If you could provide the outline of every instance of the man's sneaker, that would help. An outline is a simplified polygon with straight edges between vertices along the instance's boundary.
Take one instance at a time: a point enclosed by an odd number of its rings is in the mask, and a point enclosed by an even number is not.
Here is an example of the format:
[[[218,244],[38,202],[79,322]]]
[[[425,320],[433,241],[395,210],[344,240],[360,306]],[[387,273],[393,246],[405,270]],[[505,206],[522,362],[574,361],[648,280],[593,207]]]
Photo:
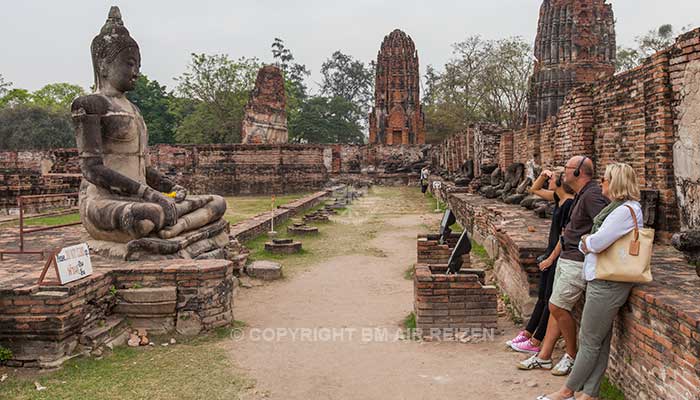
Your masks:
[[[554,368],[551,373],[556,376],[564,376],[568,375],[571,371],[574,365],[575,359],[571,357],[566,353],[559,362]]]
[[[527,370],[540,369],[551,370],[553,366],[552,360],[545,360],[539,359],[537,354],[525,360],[518,363],[517,368],[521,370]]]
[[[526,336],[526,333],[528,333],[524,330],[519,332],[517,336],[513,339],[506,342],[507,346],[511,346],[514,343],[520,343],[530,339]]]
[[[530,340],[526,340],[526,341],[518,343],[512,343],[510,347],[514,350],[514,351],[523,353],[536,354],[540,352],[540,348],[541,347],[532,345],[531,341]]]

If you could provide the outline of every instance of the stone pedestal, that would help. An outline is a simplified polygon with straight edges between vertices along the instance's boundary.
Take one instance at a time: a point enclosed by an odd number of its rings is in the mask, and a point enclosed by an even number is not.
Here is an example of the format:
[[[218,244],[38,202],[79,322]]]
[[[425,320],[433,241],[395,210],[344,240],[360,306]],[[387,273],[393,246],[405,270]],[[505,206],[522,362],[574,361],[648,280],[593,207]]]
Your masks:
[[[308,222],[329,222],[329,217],[327,213],[319,210],[306,215],[302,218],[305,223]]]
[[[265,250],[271,253],[276,254],[294,254],[300,252],[302,248],[302,242],[293,241],[292,239],[273,239],[272,241],[265,243]]]
[[[303,223],[295,223],[287,228],[288,233],[296,235],[303,235],[301,236],[310,235],[317,235],[319,232],[319,228],[310,226]]]

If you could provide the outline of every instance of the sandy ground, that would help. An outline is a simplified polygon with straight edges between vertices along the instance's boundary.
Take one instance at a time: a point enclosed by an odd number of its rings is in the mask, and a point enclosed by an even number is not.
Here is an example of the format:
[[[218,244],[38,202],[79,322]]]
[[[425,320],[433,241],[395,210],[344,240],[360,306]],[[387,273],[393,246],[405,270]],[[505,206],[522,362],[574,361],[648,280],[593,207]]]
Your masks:
[[[382,249],[385,256],[352,255],[336,257],[319,263],[285,280],[239,291],[235,305],[235,317],[248,325],[241,333],[225,344],[238,368],[255,382],[245,398],[301,399],[532,399],[559,386],[563,381],[546,371],[516,371],[515,363],[525,357],[505,349],[504,342],[518,331],[506,318],[501,323],[503,334],[483,343],[423,342],[397,339],[404,318],[412,311],[413,283],[403,277],[404,270],[415,261],[415,235],[424,232],[426,221],[435,222],[440,216],[435,214],[392,214],[388,208],[381,218],[385,229],[372,240],[372,246]],[[372,201],[371,197],[358,200],[358,205]],[[370,335],[375,329],[388,336]],[[273,335],[278,329],[287,336]]]

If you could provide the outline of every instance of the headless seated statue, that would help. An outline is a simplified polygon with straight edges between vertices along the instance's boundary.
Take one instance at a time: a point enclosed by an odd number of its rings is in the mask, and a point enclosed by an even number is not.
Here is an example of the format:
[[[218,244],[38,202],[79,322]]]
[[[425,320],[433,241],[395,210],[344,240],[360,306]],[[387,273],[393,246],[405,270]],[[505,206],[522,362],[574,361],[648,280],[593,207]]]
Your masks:
[[[137,107],[128,100],[124,93],[134,89],[139,73],[141,57],[138,46],[123,24],[118,7],[113,7],[101,32],[94,38],[91,48],[95,78],[96,92],[76,99],[71,105],[83,179],[80,191],[80,214],[83,225],[92,238],[100,241],[125,243],[129,254],[139,251],[154,254],[174,254],[188,246],[207,239],[209,243],[199,243],[199,253],[204,254],[227,244],[223,237],[228,226],[222,219],[226,209],[226,202],[221,196],[191,196],[181,187],[150,165],[148,150],[148,132],[144,121]],[[190,252],[189,256],[199,256]]]

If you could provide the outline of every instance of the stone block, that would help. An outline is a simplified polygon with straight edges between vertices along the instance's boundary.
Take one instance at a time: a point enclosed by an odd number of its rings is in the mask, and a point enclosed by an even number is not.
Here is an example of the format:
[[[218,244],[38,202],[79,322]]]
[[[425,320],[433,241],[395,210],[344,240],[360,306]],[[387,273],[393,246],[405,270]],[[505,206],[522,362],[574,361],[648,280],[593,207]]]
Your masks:
[[[127,303],[152,303],[171,302],[177,300],[177,287],[171,287],[145,288],[135,289],[121,289],[117,291],[117,296]]]
[[[200,317],[196,312],[190,311],[182,311],[178,313],[176,320],[176,326],[175,328],[178,334],[185,336],[194,336],[198,334],[203,330],[203,326],[202,321]]]
[[[274,280],[282,278],[282,266],[281,264],[269,261],[255,261],[250,265],[246,267],[247,274],[254,278],[265,280]]]
[[[134,329],[144,329],[150,334],[160,335],[172,332],[175,328],[175,316],[152,316],[128,316],[127,319],[130,327]]]
[[[132,303],[120,302],[115,306],[114,311],[116,313],[130,316],[133,315],[163,315],[174,314],[176,309],[176,301],[166,301],[168,302],[148,303]]]

